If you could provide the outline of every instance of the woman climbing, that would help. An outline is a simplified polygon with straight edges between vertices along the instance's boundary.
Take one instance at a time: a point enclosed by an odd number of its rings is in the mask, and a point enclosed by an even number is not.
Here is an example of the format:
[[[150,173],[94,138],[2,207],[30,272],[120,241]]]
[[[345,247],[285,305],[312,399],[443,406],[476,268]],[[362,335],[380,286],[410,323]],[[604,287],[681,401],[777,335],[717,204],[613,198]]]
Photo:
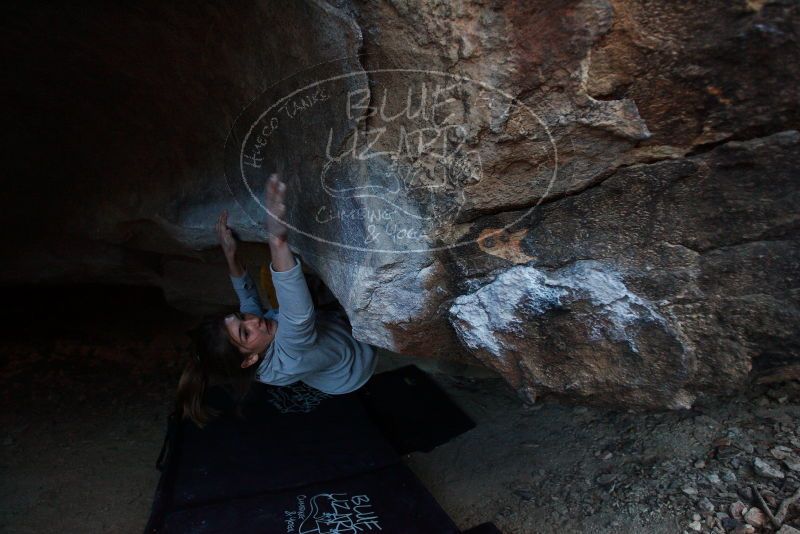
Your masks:
[[[277,386],[288,385],[300,381],[327,394],[344,394],[358,389],[370,378],[377,364],[376,348],[353,338],[344,313],[338,318],[334,312],[316,310],[298,257],[290,251],[287,240],[288,231],[282,220],[285,214],[285,185],[274,173],[268,180],[266,198],[268,213],[267,229],[271,258],[269,267],[278,302],[278,308],[265,310],[252,279],[237,256],[237,242],[227,224],[227,211],[221,214],[217,223],[218,237],[229,267],[231,280],[240,302],[239,312],[205,317],[199,326],[191,332],[194,352],[178,383],[177,414],[190,418],[201,428],[216,413],[203,402],[207,386],[218,384],[227,387],[237,401],[241,401],[248,391],[253,380]]]

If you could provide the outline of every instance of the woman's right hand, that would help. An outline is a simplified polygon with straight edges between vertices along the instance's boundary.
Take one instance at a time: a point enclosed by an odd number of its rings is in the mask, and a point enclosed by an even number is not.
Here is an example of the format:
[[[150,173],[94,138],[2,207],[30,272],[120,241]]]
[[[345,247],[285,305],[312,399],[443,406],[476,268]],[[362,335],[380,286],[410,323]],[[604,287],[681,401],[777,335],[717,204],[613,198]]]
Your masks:
[[[227,259],[230,261],[235,258],[237,250],[237,243],[236,239],[233,235],[231,230],[227,225],[228,214],[227,210],[223,210],[218,219],[216,226],[217,233],[219,242]]]

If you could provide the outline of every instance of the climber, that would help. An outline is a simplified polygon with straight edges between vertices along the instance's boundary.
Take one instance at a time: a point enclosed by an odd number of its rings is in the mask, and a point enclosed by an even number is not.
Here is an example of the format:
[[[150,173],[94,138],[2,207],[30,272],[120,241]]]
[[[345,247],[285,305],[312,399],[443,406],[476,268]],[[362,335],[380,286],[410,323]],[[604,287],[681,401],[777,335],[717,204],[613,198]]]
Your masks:
[[[327,394],[344,394],[358,389],[370,378],[377,364],[376,348],[353,338],[344,311],[316,310],[299,259],[288,247],[288,231],[282,220],[286,210],[284,202],[286,186],[274,173],[268,180],[266,196],[268,241],[271,253],[270,270],[279,308],[264,311],[255,284],[237,254],[237,241],[227,225],[227,212],[223,211],[217,222],[216,231],[230,270],[229,276],[240,303],[239,312],[205,317],[198,327],[191,331],[192,355],[179,381],[176,408],[178,416],[192,419],[198,426],[203,427],[217,413],[203,403],[207,386],[218,384],[229,390],[238,406],[247,393],[253,380],[277,386],[289,385],[300,381]]]

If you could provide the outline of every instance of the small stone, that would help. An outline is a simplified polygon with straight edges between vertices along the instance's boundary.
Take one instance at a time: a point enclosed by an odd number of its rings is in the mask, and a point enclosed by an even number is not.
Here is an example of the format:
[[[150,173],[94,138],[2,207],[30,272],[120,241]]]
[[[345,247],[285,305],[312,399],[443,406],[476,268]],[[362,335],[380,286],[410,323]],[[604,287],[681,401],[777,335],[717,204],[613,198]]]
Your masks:
[[[776,534],[800,534],[800,530],[797,529],[788,525],[783,525],[777,532]]]
[[[779,503],[778,502],[774,495],[768,492],[769,491],[764,491],[763,496],[764,500],[766,501],[767,505],[773,507],[777,507]]]
[[[746,505],[740,501],[736,501],[730,505],[729,512],[732,517],[738,520],[743,519],[743,514],[746,509]]]
[[[706,465],[705,461],[701,460],[699,460],[694,463],[694,467],[700,469],[704,468]]]
[[[784,446],[776,446],[770,450],[771,455],[778,460],[784,460],[792,456],[792,449],[788,447]]]
[[[717,448],[716,458],[722,462],[726,462],[743,453],[740,449],[732,446],[726,446],[724,445]]]
[[[756,507],[751,507],[744,516],[745,522],[757,528],[762,527],[767,521],[767,517],[760,509]]]
[[[693,521],[700,521],[701,519],[701,518],[700,514],[695,513],[692,517]]]
[[[753,497],[752,490],[748,487],[742,487],[737,490],[737,493],[740,497],[746,501],[752,501]]]
[[[512,492],[523,501],[530,501],[535,497],[535,492],[527,489],[517,489]]]
[[[727,437],[730,441],[732,445],[749,454],[754,453],[754,447],[745,433],[739,427],[730,427],[727,432]]]
[[[703,497],[699,500],[698,505],[701,510],[705,512],[712,512],[716,509],[714,505],[707,497]]]
[[[771,465],[765,461],[760,458],[756,457],[753,461],[754,471],[759,475],[767,478],[780,479],[784,478],[783,472],[779,469]]]
[[[603,460],[607,460],[613,457],[613,453],[609,451],[602,451],[599,456],[600,459]]]
[[[696,520],[697,521],[694,521],[689,524],[689,528],[696,532],[701,532],[702,530],[702,526],[700,521]]]
[[[778,388],[774,388],[767,391],[766,395],[772,399],[782,404],[788,400],[788,396],[786,392]]]
[[[710,483],[717,485],[721,484],[722,482],[720,478],[717,474],[713,473],[710,473],[706,475],[706,477]]]
[[[728,483],[734,483],[738,480],[735,474],[732,470],[726,468],[721,470],[721,475],[722,480]]]
[[[723,528],[727,531],[731,531],[741,525],[741,522],[731,517],[724,517],[721,521]]]
[[[694,418],[695,424],[708,426],[710,428],[717,427],[720,423],[716,420],[708,415],[703,414],[698,416]]]
[[[682,491],[684,494],[692,496],[693,495],[697,495],[698,493],[697,489],[692,486],[687,486],[682,487]]]
[[[795,472],[800,471],[800,462],[796,459],[788,459],[783,462],[786,467],[790,470]]]
[[[616,477],[614,474],[602,474],[597,477],[596,482],[601,486],[608,486],[613,483]]]

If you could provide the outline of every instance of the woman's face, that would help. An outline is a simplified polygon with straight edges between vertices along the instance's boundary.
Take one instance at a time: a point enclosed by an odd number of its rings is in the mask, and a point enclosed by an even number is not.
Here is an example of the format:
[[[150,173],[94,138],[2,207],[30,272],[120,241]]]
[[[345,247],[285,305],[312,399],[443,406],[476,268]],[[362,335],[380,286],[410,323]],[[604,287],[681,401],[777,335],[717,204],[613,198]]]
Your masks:
[[[231,341],[243,354],[259,354],[263,352],[274,339],[277,326],[277,322],[252,314],[239,312],[226,316],[224,322]]]

